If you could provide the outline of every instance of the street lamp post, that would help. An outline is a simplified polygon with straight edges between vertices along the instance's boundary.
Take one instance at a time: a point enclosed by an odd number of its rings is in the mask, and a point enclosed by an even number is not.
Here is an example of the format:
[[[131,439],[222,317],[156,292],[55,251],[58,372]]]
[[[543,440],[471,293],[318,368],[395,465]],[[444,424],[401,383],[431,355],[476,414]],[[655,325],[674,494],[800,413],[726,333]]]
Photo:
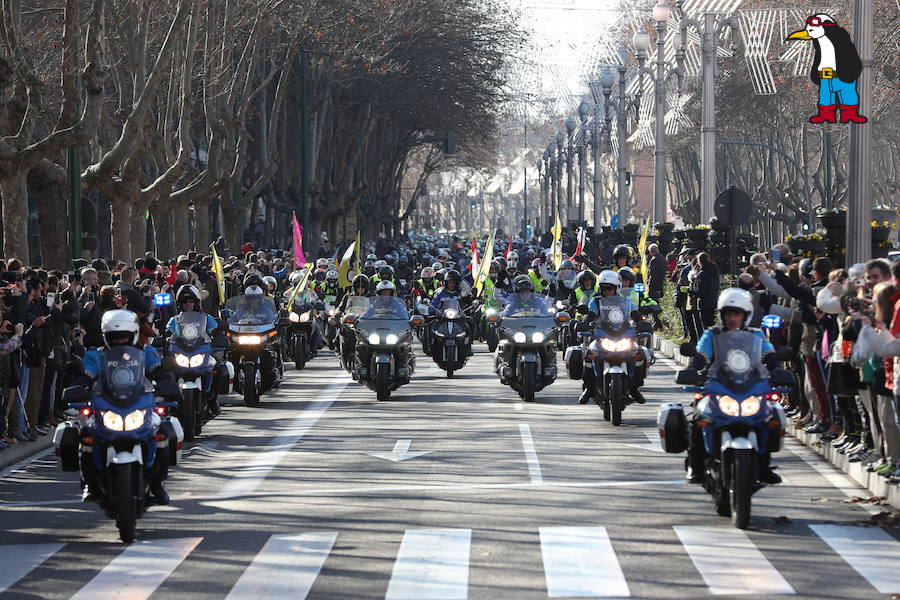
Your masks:
[[[680,50],[677,56],[679,70],[683,68],[684,52],[687,45],[687,29],[692,26],[701,33],[702,82],[701,193],[701,221],[707,223],[713,216],[713,207],[716,194],[716,154],[715,91],[714,87],[717,68],[717,37],[727,27],[738,30],[738,21],[736,16],[720,16],[710,11],[703,14],[703,23],[691,18],[683,18],[680,23]],[[736,53],[736,44],[732,40],[731,47],[732,53]]]
[[[571,216],[575,193],[574,184],[574,155],[576,151],[575,136],[578,124],[577,120],[572,117],[568,117],[565,122],[566,132],[566,145],[567,183],[566,220],[562,223],[566,224]]]
[[[666,23],[673,13],[664,0],[659,0],[653,9],[653,17],[656,22],[657,39],[656,46],[655,72],[644,65],[650,45],[649,35],[645,32],[638,32],[633,37],[633,44],[637,52],[641,80],[639,88],[643,89],[643,74],[649,75],[654,86],[655,105],[654,160],[654,199],[653,210],[654,220],[658,222],[666,222],[668,212],[666,178],[665,120],[666,83],[672,75],[678,75],[680,90],[682,72],[680,67],[667,69],[665,58],[665,43]],[[679,49],[679,54],[684,51]]]
[[[857,123],[850,126],[850,172],[848,189],[849,195],[848,202],[847,221],[848,231],[854,233],[847,238],[847,264],[864,262],[871,257],[872,171],[872,120],[866,123]],[[873,49],[872,38],[874,9],[870,0],[854,0],[854,41],[862,63],[862,71],[858,81],[860,106],[867,107],[871,110],[873,93]]]
[[[564,222],[565,217],[564,213],[565,205],[563,202],[562,177],[562,169],[565,158],[564,148],[565,136],[561,131],[557,131],[555,138],[556,158],[556,198],[555,213],[559,216],[561,221]]]
[[[552,223],[552,214],[558,210],[559,198],[559,184],[558,159],[556,153],[556,143],[552,141],[548,143],[547,150],[549,154],[550,194],[549,199],[548,210],[546,214],[547,223]]]
[[[617,158],[617,211],[619,227],[623,227],[627,221],[626,194],[626,168],[627,146],[626,139],[627,135],[626,122],[628,111],[632,107],[638,113],[640,94],[633,98],[626,98],[626,67],[624,63],[627,58],[627,51],[620,45],[619,52],[621,61],[616,67],[618,74],[618,84],[617,95],[616,99],[611,99],[614,77],[609,68],[604,69],[601,78],[601,84],[604,97],[604,119],[608,121],[608,113],[607,109],[610,105],[616,109],[616,126],[618,147]]]
[[[578,145],[579,169],[578,194],[578,217],[579,223],[584,223],[586,215],[585,198],[585,181],[586,159],[588,122],[591,110],[590,105],[586,101],[582,101],[579,106],[578,111],[581,129],[581,138]],[[596,224],[596,215],[594,220]]]

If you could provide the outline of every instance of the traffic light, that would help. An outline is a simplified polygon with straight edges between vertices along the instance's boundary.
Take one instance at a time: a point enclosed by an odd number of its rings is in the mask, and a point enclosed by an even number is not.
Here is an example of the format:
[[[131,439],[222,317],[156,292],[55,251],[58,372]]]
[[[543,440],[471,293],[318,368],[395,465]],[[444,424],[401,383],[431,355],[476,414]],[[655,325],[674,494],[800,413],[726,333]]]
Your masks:
[[[631,172],[626,170],[625,175],[625,185],[630,187],[631,183]]]
[[[475,209],[477,205],[476,206],[476,202],[473,198],[471,201],[470,199],[470,207],[471,209]]]
[[[456,154],[456,140],[454,131],[450,131],[445,133],[444,139],[442,142],[442,149],[443,153],[447,155],[451,155]]]

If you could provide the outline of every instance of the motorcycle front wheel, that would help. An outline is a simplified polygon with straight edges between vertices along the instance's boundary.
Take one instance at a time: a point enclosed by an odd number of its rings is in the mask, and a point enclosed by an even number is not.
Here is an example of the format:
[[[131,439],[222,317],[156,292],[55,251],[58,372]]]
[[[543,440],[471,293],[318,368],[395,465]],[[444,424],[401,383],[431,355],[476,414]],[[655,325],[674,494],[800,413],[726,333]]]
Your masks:
[[[306,339],[304,335],[298,335],[294,337],[293,352],[293,362],[294,360],[296,370],[301,370],[305,367],[306,361]]]
[[[487,346],[490,352],[494,353],[499,343],[498,334],[495,328],[489,327],[487,332],[486,339]]]
[[[179,417],[181,421],[184,433],[184,441],[190,441],[195,439],[197,423],[196,399],[194,395],[195,390],[186,390],[182,392],[181,404],[181,413]]]
[[[379,363],[376,367],[375,378],[377,399],[380,401],[386,401],[390,396],[390,391],[389,387],[390,383],[390,365],[383,363]]]
[[[523,400],[527,402],[534,402],[535,396],[537,373],[537,365],[532,362],[530,363],[524,363],[521,365],[522,371],[522,386]]]
[[[751,513],[751,501],[754,483],[753,464],[751,450],[734,450],[731,468],[730,493],[731,519],[734,526],[740,529],[746,529],[749,524]]]
[[[609,385],[609,394],[607,400],[611,414],[611,422],[613,426],[620,426],[622,422],[622,412],[624,404],[624,385],[623,376],[618,374],[611,377]]]
[[[243,365],[242,369],[243,375],[242,388],[244,405],[247,407],[256,407],[259,403],[259,392],[257,378],[257,366],[252,363]]]
[[[116,516],[116,523],[122,543],[132,543],[135,538],[137,512],[135,488],[138,478],[134,477],[136,468],[140,467],[139,463],[115,464]]]

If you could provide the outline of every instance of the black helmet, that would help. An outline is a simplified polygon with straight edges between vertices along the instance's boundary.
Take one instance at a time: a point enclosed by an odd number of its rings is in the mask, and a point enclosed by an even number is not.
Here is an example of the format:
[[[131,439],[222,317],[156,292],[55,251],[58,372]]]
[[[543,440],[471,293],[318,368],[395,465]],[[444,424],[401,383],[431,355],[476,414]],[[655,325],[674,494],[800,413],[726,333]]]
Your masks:
[[[631,247],[625,244],[620,244],[615,247],[613,254],[614,259],[619,256],[625,256],[631,259],[632,255],[632,251]]]
[[[443,279],[445,287],[451,280],[457,283],[457,289],[461,281],[461,276],[459,272],[453,269],[445,270]]]
[[[494,259],[494,262],[498,263],[500,266],[501,271],[505,271],[507,267],[507,260],[504,256],[499,256]]]
[[[534,286],[530,278],[526,275],[520,275],[514,278],[513,284],[513,288],[515,292],[520,292],[527,291],[534,292]]]
[[[360,274],[355,276],[353,280],[352,285],[353,290],[356,290],[362,288],[368,289],[369,283],[369,279],[365,274]]]
[[[583,287],[582,283],[586,280],[590,280],[593,282],[591,287],[595,287],[597,279],[593,272],[589,270],[584,270],[577,275],[576,282],[577,287],[581,288]]]
[[[570,259],[566,259],[561,262],[559,269],[560,270],[568,269],[572,270],[576,270],[576,266],[574,262]]]
[[[378,271],[379,278],[382,280],[392,280],[394,276],[394,268],[388,265],[384,265],[379,268]]]
[[[260,288],[266,287],[263,282],[261,277],[255,273],[250,273],[244,278],[243,286],[245,290],[252,286],[256,286]]]

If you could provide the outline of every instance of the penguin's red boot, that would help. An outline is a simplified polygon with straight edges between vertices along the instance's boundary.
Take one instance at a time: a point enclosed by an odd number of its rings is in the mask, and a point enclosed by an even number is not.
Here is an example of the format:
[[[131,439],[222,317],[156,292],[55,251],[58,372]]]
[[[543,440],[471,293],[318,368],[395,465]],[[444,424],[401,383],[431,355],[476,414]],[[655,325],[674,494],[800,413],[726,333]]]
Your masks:
[[[818,104],[819,113],[809,118],[809,122],[814,124],[827,122],[829,123],[833,123],[837,122],[837,105],[824,105]]]
[[[866,123],[868,118],[858,113],[858,105],[840,105],[841,120],[840,118],[841,123],[847,123],[851,122],[856,123]]]

